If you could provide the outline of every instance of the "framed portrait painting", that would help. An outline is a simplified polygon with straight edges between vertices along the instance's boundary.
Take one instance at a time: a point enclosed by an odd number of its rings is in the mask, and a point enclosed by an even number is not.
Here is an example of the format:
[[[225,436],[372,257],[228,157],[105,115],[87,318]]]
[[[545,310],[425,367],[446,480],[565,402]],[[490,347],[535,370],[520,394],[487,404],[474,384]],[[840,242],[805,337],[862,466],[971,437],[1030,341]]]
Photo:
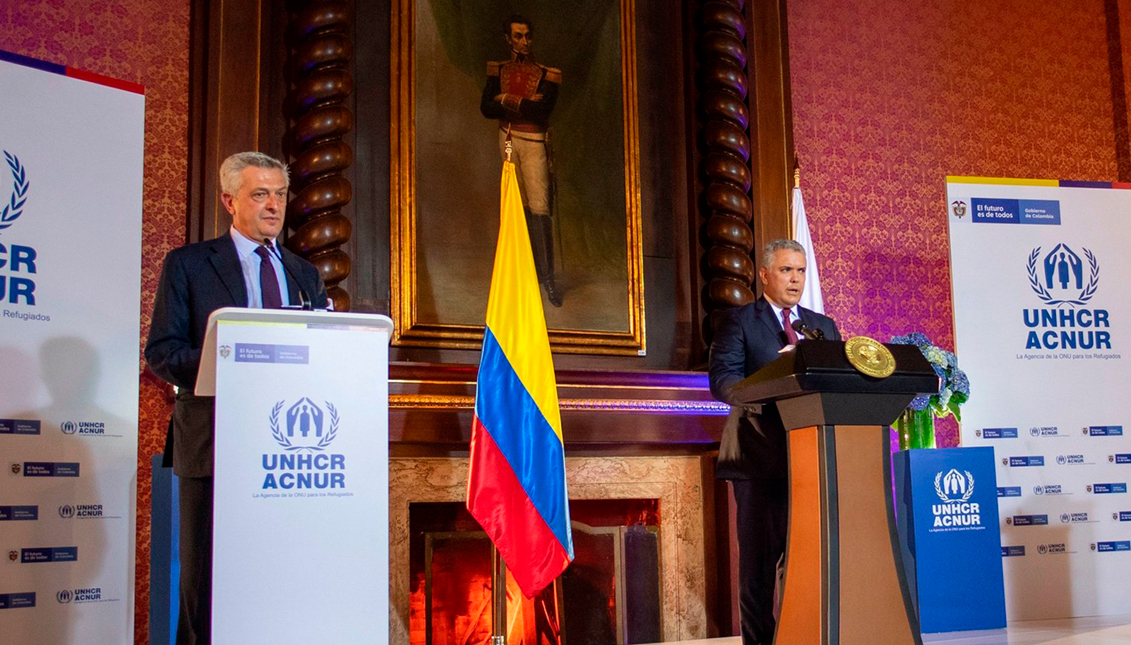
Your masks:
[[[502,161],[506,145],[512,148],[553,351],[575,353],[643,355],[645,347],[636,85],[634,0],[600,0],[507,2],[502,0],[394,0],[392,21],[391,222],[391,312],[396,324],[393,345],[477,349],[481,344],[499,222]]]

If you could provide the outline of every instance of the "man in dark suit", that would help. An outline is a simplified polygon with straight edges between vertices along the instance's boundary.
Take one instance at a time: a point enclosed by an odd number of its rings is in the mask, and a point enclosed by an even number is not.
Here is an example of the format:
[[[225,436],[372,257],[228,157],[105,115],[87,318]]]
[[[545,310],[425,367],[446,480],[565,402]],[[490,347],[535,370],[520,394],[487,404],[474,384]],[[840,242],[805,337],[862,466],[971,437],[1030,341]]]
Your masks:
[[[180,610],[177,634],[177,644],[206,644],[210,642],[211,602],[214,398],[195,396],[194,391],[209,314],[222,307],[254,307],[273,308],[309,302],[316,308],[328,308],[326,289],[316,267],[275,243],[283,227],[289,181],[285,164],[255,151],[231,155],[220,167],[221,201],[234,220],[230,232],[218,238],[178,248],[166,255],[144,355],[154,373],[179,388],[164,452],[179,479],[180,528]]]
[[[735,406],[723,437],[717,471],[718,478],[731,480],[737,511],[741,629],[744,645],[771,645],[776,623],[773,612],[777,563],[784,552],[787,527],[788,499],[786,436],[780,416],[774,405],[745,407],[731,395],[734,386],[780,356],[783,349],[800,341],[791,324],[798,319],[810,328],[822,331],[827,339],[840,340],[834,320],[798,305],[803,291],[806,262],[803,247],[791,240],[775,240],[766,245],[760,260],[759,274],[765,295],[748,305],[718,312],[710,353],[709,370],[711,393],[720,400]]]

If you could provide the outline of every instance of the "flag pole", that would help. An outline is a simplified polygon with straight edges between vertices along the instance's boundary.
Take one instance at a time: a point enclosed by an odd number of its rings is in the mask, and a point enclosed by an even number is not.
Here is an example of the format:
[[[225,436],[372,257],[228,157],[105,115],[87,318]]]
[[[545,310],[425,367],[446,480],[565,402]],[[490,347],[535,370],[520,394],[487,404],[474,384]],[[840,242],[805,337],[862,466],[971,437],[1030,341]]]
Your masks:
[[[492,549],[492,632],[491,645],[506,645],[506,565],[497,548],[493,544]]]
[[[506,564],[492,541],[491,561],[492,565],[492,630],[491,645],[506,645],[506,630],[507,604],[506,581]],[[511,161],[513,149],[509,125],[504,143],[505,157],[507,162]]]

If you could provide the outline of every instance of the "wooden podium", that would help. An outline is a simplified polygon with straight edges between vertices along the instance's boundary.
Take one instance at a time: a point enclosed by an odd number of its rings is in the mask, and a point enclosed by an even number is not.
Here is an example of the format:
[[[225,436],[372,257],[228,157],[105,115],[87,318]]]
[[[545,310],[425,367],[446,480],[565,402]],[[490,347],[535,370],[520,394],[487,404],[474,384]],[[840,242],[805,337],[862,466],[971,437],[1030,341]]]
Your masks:
[[[782,604],[775,645],[896,645],[922,642],[903,570],[893,509],[889,427],[917,394],[938,391],[938,378],[915,345],[888,345],[897,362],[894,374],[884,379],[868,377],[855,370],[847,360],[843,341],[806,341],[736,386],[735,398],[748,404],[775,404],[788,434],[790,505]]]

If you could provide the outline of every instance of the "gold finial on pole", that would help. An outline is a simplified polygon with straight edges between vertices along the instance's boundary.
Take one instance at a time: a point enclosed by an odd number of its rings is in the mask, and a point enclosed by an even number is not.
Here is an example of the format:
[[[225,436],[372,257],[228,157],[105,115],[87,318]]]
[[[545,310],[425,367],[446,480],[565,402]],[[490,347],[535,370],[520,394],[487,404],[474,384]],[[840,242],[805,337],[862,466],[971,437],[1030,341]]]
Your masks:
[[[506,134],[504,142],[504,150],[507,163],[508,162],[512,161],[512,149],[513,151],[511,132],[509,123],[506,130]]]
[[[800,188],[800,170],[799,165],[795,164],[793,176],[794,182],[794,188]]]

